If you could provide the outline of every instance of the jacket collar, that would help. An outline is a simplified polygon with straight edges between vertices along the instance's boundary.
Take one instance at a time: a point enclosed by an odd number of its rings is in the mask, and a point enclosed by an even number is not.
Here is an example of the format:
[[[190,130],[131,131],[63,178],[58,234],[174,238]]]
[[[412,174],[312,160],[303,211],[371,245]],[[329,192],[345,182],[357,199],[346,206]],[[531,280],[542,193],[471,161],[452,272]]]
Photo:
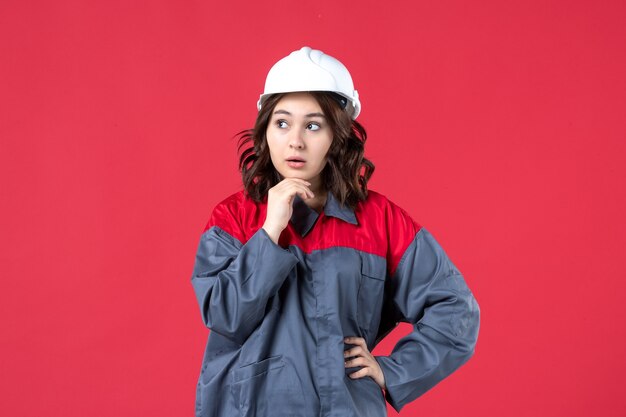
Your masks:
[[[307,206],[305,202],[297,195],[294,197],[293,212],[291,218],[291,222],[297,232],[303,237],[308,234],[317,220],[319,215],[316,211]],[[324,209],[325,216],[335,217],[353,225],[358,224],[354,211],[348,207],[341,205],[332,193],[328,192],[327,199]]]

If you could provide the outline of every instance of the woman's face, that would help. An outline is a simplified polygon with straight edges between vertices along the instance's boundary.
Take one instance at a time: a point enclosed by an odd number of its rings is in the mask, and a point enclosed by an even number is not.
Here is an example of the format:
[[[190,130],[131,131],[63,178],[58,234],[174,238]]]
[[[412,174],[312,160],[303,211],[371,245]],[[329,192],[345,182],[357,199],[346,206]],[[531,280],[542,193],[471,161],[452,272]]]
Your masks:
[[[313,96],[307,93],[289,93],[278,102],[272,113],[266,132],[266,136],[272,162],[277,171],[285,178],[298,178],[306,180],[312,183],[312,188],[319,188],[321,184],[321,179],[320,175],[326,164],[326,157],[334,136],[320,106]]]

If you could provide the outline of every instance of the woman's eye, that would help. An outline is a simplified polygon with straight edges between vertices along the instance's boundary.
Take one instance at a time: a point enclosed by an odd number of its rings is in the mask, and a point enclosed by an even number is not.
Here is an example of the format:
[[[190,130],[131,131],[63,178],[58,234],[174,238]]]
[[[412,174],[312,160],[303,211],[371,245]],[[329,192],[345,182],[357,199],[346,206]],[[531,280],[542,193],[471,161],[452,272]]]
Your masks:
[[[310,123],[307,125],[307,129],[314,131],[316,131],[320,129],[321,127],[319,124],[315,123]]]
[[[276,123],[278,127],[282,129],[287,127],[288,126],[286,121],[284,120],[278,120]]]

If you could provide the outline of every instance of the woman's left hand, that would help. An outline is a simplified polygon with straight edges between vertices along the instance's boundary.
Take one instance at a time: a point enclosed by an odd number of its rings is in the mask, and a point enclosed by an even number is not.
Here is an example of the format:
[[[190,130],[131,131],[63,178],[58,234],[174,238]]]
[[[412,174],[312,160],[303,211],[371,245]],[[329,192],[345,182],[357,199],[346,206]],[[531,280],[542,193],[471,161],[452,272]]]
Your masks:
[[[344,339],[344,343],[355,345],[355,347],[348,349],[344,351],[345,364],[345,368],[362,367],[361,369],[349,375],[353,379],[358,379],[367,376],[371,377],[380,387],[382,389],[386,389],[384,375],[380,366],[372,354],[368,350],[365,340],[359,337],[348,337]]]

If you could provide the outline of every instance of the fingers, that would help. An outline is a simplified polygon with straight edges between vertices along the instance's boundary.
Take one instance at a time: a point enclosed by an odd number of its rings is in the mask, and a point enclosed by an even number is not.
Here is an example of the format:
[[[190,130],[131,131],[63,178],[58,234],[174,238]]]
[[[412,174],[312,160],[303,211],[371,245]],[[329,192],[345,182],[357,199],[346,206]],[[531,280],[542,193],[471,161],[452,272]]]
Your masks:
[[[347,338],[343,340],[349,344],[358,344],[355,348],[346,349],[344,352],[345,363],[346,367],[363,366],[369,366],[375,360],[369,351],[365,343],[364,339],[360,338]]]
[[[345,363],[345,367],[347,368],[351,368],[359,366],[366,366],[367,362],[365,358],[361,357],[357,357],[355,358],[346,360]]]
[[[277,184],[268,191],[268,198],[266,218],[262,227],[274,242],[278,243],[282,231],[286,228],[293,211],[292,205],[296,195],[298,195],[304,200],[315,197],[310,188],[311,183],[305,180],[294,178],[286,178]]]
[[[348,337],[343,339],[346,344],[357,345],[354,348],[348,349],[344,351],[344,358],[351,357],[364,354],[369,352],[366,343],[364,339],[359,337]]]
[[[306,180],[298,178],[292,177],[289,178],[283,178],[283,180],[278,184],[292,182],[304,184],[304,185],[309,186],[312,184]]]
[[[364,349],[367,350],[367,345],[365,339],[360,337],[346,337],[345,339],[344,337],[344,342],[348,344],[351,344],[359,346]]]
[[[353,379],[357,379],[369,376],[383,389],[385,389],[385,379],[379,364],[375,358],[370,352],[364,339],[359,337],[348,337],[343,340],[347,344],[355,345],[355,347],[344,350],[345,368],[361,367],[362,368],[348,375]]]
[[[301,198],[306,199],[315,197],[310,188],[311,184],[310,182],[301,179],[295,178],[286,178],[270,190],[273,194],[283,195],[281,196],[291,198],[297,193]]]
[[[362,378],[366,376],[371,376],[371,368],[367,367],[365,367],[349,375],[350,378],[355,379]]]
[[[278,189],[282,187],[284,187],[290,184],[301,184],[307,187],[311,187],[311,183],[305,180],[298,178],[284,178],[284,179],[274,186],[273,188]]]
[[[345,351],[344,352],[344,356],[345,358],[350,357],[357,356],[363,353],[363,349],[361,347],[357,347],[355,348],[349,349]]]
[[[351,344],[358,345],[362,347],[367,348],[366,342],[364,338],[360,337],[345,337],[344,340],[345,343]]]

